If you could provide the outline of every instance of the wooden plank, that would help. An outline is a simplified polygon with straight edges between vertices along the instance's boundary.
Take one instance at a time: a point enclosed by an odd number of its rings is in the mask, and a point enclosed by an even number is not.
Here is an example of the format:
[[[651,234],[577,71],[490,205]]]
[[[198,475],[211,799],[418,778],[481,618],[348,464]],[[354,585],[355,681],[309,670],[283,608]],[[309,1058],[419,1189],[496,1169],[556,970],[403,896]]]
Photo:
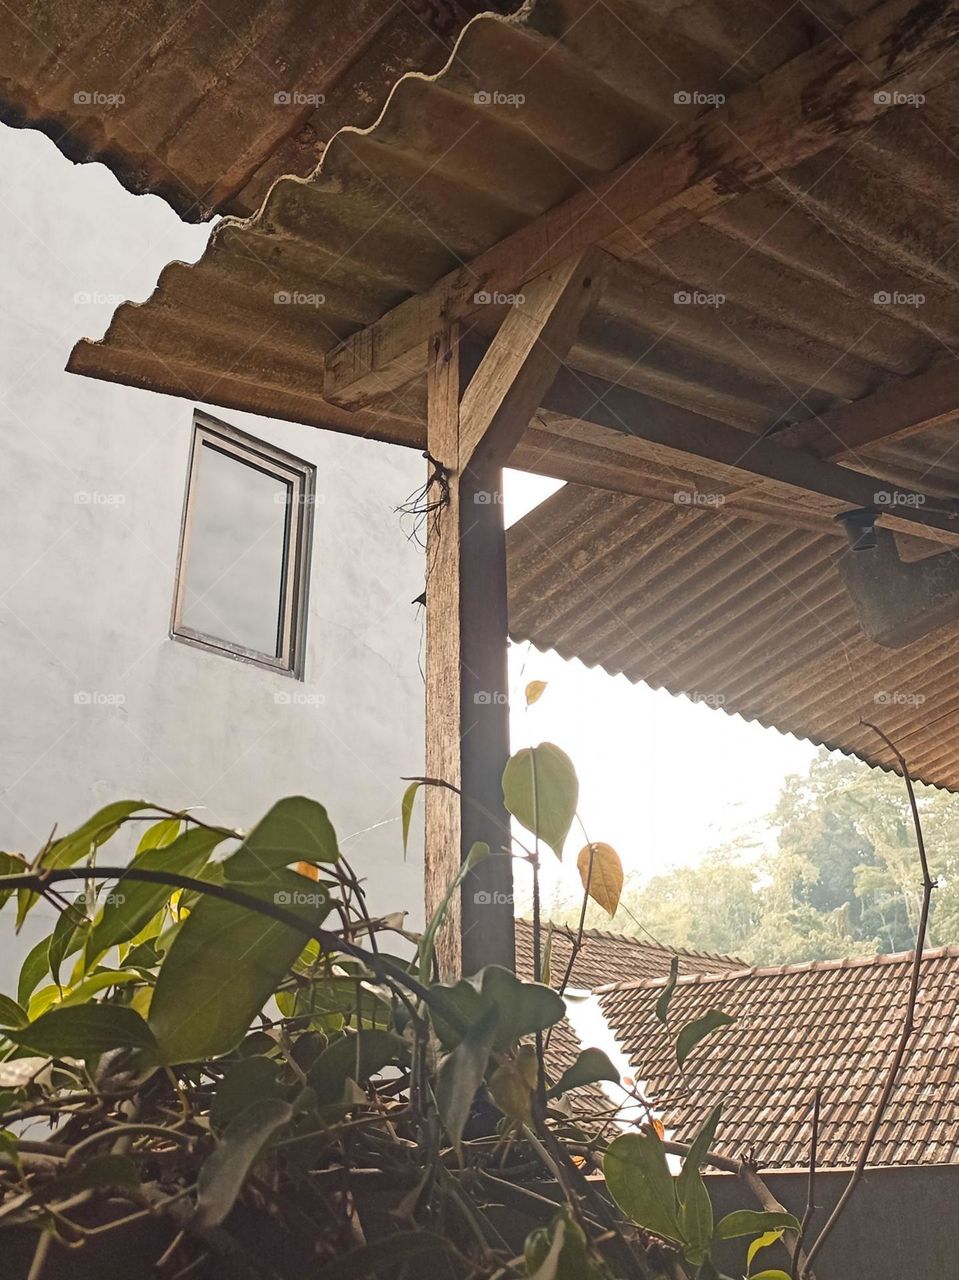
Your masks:
[[[508,617],[505,540],[500,467],[461,467],[460,406],[461,377],[458,328],[454,326],[432,343],[428,369],[429,452],[447,469],[448,502],[430,514],[427,534],[426,633],[426,773],[461,788],[461,796],[445,788],[428,787],[426,805],[426,912],[435,911],[474,842],[485,841],[495,853],[509,843],[509,822],[503,805],[501,779],[509,752],[509,723],[507,657]],[[488,857],[466,880],[438,940],[437,956],[443,978],[474,972],[489,962],[514,967],[512,869],[509,856]]]
[[[959,418],[959,360],[950,358],[919,374],[892,382],[873,394],[784,429],[775,435],[776,442],[786,447],[804,449],[822,458],[848,458],[858,450],[879,443],[902,439]]]
[[[463,393],[460,416],[460,468],[480,463],[483,458],[504,465],[535,413],[573,342],[584,318],[591,312],[604,285],[610,259],[599,250],[588,250],[537,278],[511,308]]]
[[[832,146],[838,137],[864,128],[895,104],[897,93],[928,91],[954,76],[959,58],[955,45],[959,0],[941,0],[934,6],[917,5],[914,0],[886,0],[875,9],[706,114],[684,130],[673,130],[659,145],[527,224],[423,293],[411,298],[327,354],[324,396],[337,404],[355,405],[400,386],[424,366],[428,339],[452,321],[476,314],[479,294],[516,294],[540,274],[591,245],[600,244],[615,257],[626,260],[698,220],[732,198]]]
[[[801,450],[784,448],[776,442],[597,378],[562,369],[544,399],[543,410],[553,413],[556,430],[562,431],[565,418],[589,422],[643,442],[644,455],[659,465],[697,471],[726,485],[758,480],[763,482],[762,498],[799,506],[826,519],[850,508],[878,506],[884,526],[950,546],[959,546],[959,509],[949,511],[940,500],[817,457]]]

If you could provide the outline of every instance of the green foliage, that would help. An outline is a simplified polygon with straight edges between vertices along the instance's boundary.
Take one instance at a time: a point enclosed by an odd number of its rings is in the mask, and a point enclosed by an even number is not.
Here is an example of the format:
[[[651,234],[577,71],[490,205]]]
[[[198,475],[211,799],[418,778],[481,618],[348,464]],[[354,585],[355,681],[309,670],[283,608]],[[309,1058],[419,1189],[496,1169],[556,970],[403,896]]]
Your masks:
[[[573,1089],[604,1081],[619,1083],[620,1075],[605,1052],[596,1048],[586,1048],[581,1051],[573,1065],[565,1071],[556,1083],[548,1092],[547,1097],[557,1097]]]
[[[291,1104],[275,1098],[266,1097],[253,1102],[229,1122],[220,1141],[201,1168],[197,1185],[197,1223],[202,1229],[216,1226],[224,1221],[232,1208],[251,1170],[271,1138],[294,1118]]]
[[[562,1198],[525,1242],[507,1249],[485,1207],[498,1200],[489,1187],[533,1181],[532,1204],[545,1203],[536,1186],[562,1166],[575,1175],[567,1140],[602,1152],[607,1136],[576,1115],[577,1090],[619,1077],[606,1053],[587,1048],[550,1089],[535,1038],[565,1016],[559,993],[493,964],[453,983],[433,982],[435,937],[465,876],[490,850],[477,844],[411,956],[400,960],[381,951],[355,879],[340,863],[336,834],[322,805],[294,796],[275,805],[246,838],[176,815],[149,822],[117,886],[105,893],[92,861],[100,845],[153,809],[136,800],[109,807],[41,854],[46,865],[73,866],[85,887],[23,962],[16,999],[0,994],[0,1228],[25,1227],[94,1251],[100,1238],[72,1217],[75,1201],[167,1227],[172,1270],[204,1279],[223,1270],[255,1278],[275,1275],[273,1253],[306,1236],[303,1268],[343,1279],[376,1274],[406,1257],[447,1254],[451,1272],[483,1279],[612,1280],[611,1244],[638,1255],[650,1280],[665,1280],[658,1248],[599,1229],[585,1201]],[[690,1262],[706,1258],[715,1230],[699,1167],[719,1115],[708,1121],[679,1179],[672,1178],[656,1135],[631,1134],[614,1141],[606,1158],[611,1188],[640,1224],[673,1242]],[[577,791],[575,770],[560,749],[547,744],[513,758],[503,780],[511,810],[559,854],[572,821]],[[381,1175],[397,1190],[396,1215],[412,1228],[359,1244],[348,1224],[352,1214],[364,1228],[364,1175]],[[18,1125],[35,1114],[51,1119],[52,1158],[24,1143]],[[22,874],[25,861],[0,856],[0,906],[6,897],[1,876]],[[184,888],[138,880],[142,872],[188,881]],[[246,906],[212,896],[215,887],[246,895]],[[34,895],[18,893],[21,916]],[[219,847],[230,839],[236,851],[223,858]],[[678,1037],[707,1033],[676,1027]]]
[[[611,1143],[605,1154],[604,1169],[608,1189],[621,1210],[633,1223],[675,1244],[686,1261],[697,1267],[708,1263],[712,1246],[718,1241],[744,1236],[761,1237],[770,1231],[798,1230],[800,1224],[792,1215],[744,1210],[727,1215],[714,1226],[712,1208],[699,1168],[718,1123],[718,1115],[715,1111],[707,1121],[693,1149],[688,1153],[680,1176],[676,1178],[670,1173],[663,1145],[655,1131],[648,1127],[641,1133],[622,1134]]]
[[[578,780],[571,759],[559,748],[549,742],[519,751],[509,761],[503,774],[503,789],[506,808],[520,823],[549,846],[561,859],[564,845],[575,815],[578,798]]]

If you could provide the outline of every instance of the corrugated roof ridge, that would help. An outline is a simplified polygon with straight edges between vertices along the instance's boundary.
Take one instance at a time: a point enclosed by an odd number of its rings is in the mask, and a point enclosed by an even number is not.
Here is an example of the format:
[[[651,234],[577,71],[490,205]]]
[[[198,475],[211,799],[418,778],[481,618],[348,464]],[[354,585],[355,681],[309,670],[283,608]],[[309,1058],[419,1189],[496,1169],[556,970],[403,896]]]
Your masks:
[[[801,962],[789,965],[771,966],[747,966],[738,970],[680,975],[676,986],[686,986],[724,981],[736,981],[749,977],[772,977],[792,974],[872,967],[878,968],[913,961],[915,950],[909,951]],[[598,994],[639,989],[653,989],[665,986],[669,979],[664,977],[632,980],[619,983],[610,983],[596,989]],[[959,958],[959,945],[949,945],[925,949],[922,956],[923,962],[944,958]]]
[[[734,962],[746,968],[746,963],[740,957],[726,953],[716,953],[665,944],[614,931],[595,928],[583,928],[584,937],[590,937],[635,945],[652,951],[661,952],[694,958],[730,962]],[[545,920],[542,926],[547,927],[551,922],[555,929],[577,933],[577,928]],[[516,917],[515,923],[532,926],[532,922],[526,918]]]

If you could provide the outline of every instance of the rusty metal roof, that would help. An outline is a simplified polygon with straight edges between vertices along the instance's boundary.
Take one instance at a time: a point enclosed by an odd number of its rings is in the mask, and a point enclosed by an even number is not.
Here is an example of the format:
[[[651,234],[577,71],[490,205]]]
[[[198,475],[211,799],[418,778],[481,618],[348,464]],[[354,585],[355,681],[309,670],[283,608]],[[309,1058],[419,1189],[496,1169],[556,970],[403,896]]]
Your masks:
[[[13,0],[5,7],[4,38],[0,45],[0,121],[47,132],[70,160],[104,162],[130,191],[162,195],[187,221],[199,221],[216,212],[252,214],[277,176],[312,172],[332,135],[344,125],[366,126],[376,118],[394,82],[408,69],[435,71],[445,62],[456,34],[476,12],[507,6],[470,0],[287,0],[278,3],[254,0],[182,0],[136,5],[109,0],[87,0],[80,10],[68,0]]]
[[[155,390],[421,447],[425,444],[424,388],[418,381],[355,414],[323,399],[322,353],[455,268],[711,108],[715,95],[735,94],[873,6],[866,0],[829,4],[822,21],[784,0],[732,6],[699,0],[667,13],[647,0],[531,0],[515,18],[480,16],[466,26],[442,72],[401,78],[375,125],[334,135],[315,174],[277,180],[255,218],[222,221],[197,265],[170,264],[147,303],[120,307],[103,342],[77,344],[70,369]],[[959,787],[951,628],[891,656],[861,639],[830,563],[845,543],[820,503],[789,500],[762,480],[723,479],[692,459],[681,471],[656,458],[611,411],[608,425],[586,424],[552,408],[538,414],[514,455],[513,464],[588,486],[592,480],[617,494],[570,489],[512,532],[513,634],[677,691],[697,693],[752,718],[887,764],[858,721],[877,708],[919,777]],[[639,239],[624,249],[603,298],[568,356],[577,377],[595,376],[643,394],[644,413],[670,420],[687,413],[761,433],[826,413],[952,356],[959,338],[959,165],[950,142],[959,127],[959,86],[947,80],[916,104],[891,109],[864,132],[719,205],[696,224],[649,247]],[[848,458],[856,469],[951,500],[959,495],[954,419]],[[679,510],[673,496],[705,492],[720,508]],[[491,305],[476,326],[480,337],[493,334],[503,310]],[[543,548],[564,539],[566,564],[549,563]]]
[[[812,1101],[817,1085],[823,1089],[819,1136],[819,1167],[850,1166],[857,1158],[899,1036],[908,993],[912,954],[897,954],[680,978],[670,1003],[668,1033],[653,1012],[663,981],[623,984],[600,993],[601,1004],[653,1106],[664,1109],[664,1122],[679,1141],[691,1141],[711,1108],[722,1100],[725,1110],[713,1149],[733,1159],[751,1150],[764,1168],[804,1167],[808,1163]],[[916,1029],[870,1160],[873,1165],[953,1163],[959,1159],[959,1104],[955,1089],[959,1043],[959,947],[926,951],[922,962]],[[735,1017],[736,1022],[713,1033],[690,1052],[682,1077],[675,1064],[676,1029],[716,1007]]]

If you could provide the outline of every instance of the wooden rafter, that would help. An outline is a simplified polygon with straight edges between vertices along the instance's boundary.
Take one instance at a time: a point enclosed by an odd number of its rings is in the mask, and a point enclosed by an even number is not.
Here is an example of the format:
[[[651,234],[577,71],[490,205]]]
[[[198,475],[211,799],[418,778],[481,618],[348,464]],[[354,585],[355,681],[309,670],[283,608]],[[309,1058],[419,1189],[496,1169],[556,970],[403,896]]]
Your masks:
[[[898,92],[927,91],[955,74],[959,53],[955,48],[959,3],[948,0],[933,6],[916,5],[914,0],[887,0],[869,13],[709,112],[684,131],[669,134],[658,146],[513,233],[465,266],[450,273],[429,290],[411,298],[328,353],[324,396],[335,403],[352,407],[401,386],[424,370],[427,340],[454,320],[468,320],[478,310],[480,294],[516,294],[543,272],[592,245],[600,245],[616,258],[625,259],[691,224],[734,197],[830,147],[840,135],[863,128],[893,106]]]
[[[763,501],[830,523],[839,512],[858,507],[879,507],[885,527],[945,544],[959,546],[959,506],[930,499],[928,495],[820,458],[801,449],[789,449],[776,442],[685,409],[655,400],[639,392],[565,369],[560,372],[543,401],[545,422],[557,433],[552,468],[545,454],[539,468],[553,474],[563,452],[562,436],[564,424],[587,423],[610,430],[631,440],[633,459],[647,459],[678,478],[692,471],[716,482],[720,493],[736,492],[745,480],[750,486],[747,492]]]
[[[776,442],[788,447],[805,449],[821,458],[846,458],[871,445],[905,438],[959,417],[959,361],[951,358],[911,377],[894,381],[873,394],[789,427],[776,435]]]

